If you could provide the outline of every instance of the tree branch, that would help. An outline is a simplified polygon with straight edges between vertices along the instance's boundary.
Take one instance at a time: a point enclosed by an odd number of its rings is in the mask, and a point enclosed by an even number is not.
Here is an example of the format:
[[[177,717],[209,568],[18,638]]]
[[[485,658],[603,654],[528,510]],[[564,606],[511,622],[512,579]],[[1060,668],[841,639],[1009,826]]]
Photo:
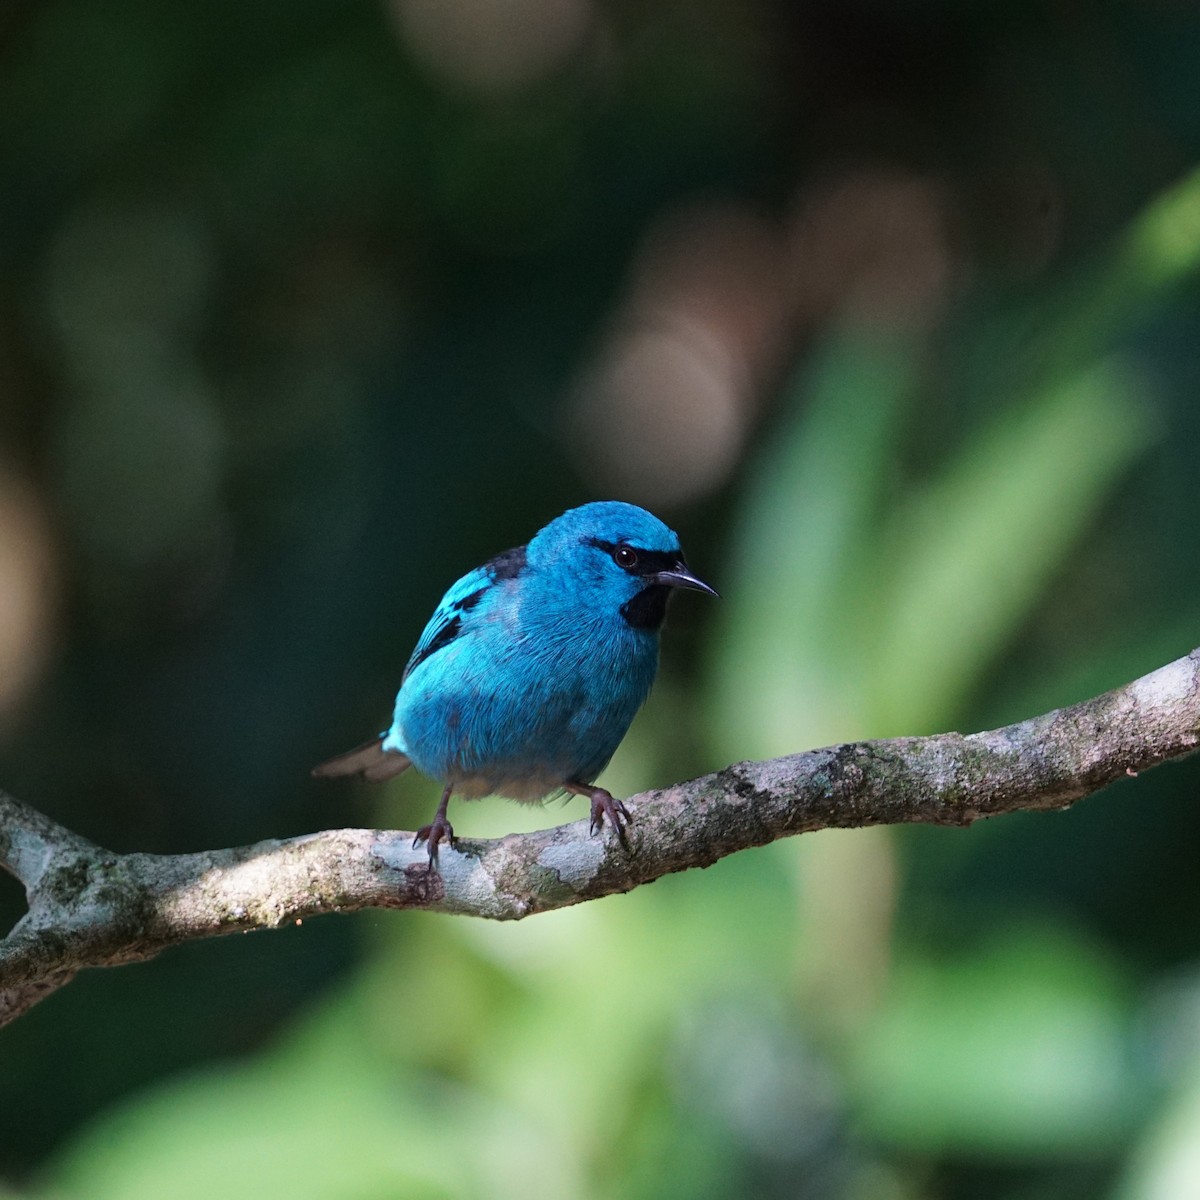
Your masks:
[[[429,872],[425,849],[412,850],[412,833],[347,829],[187,855],[115,854],[69,831],[21,802],[0,792],[0,864],[25,884],[29,910],[0,944],[0,1025],[13,1019],[85,968],[144,960],[175,944],[209,936],[275,927],[326,912],[346,912],[368,907],[417,908],[499,919],[516,919],[636,887],[672,872],[709,865],[732,852],[815,829],[915,822],[962,825],[1000,813],[1063,808],[1118,778],[1192,752],[1200,742],[1200,649],[1136,681],[1091,700],[994,731],[844,744],[763,762],[749,762],[626,801],[635,816],[625,848],[608,832],[592,838],[584,820],[534,833],[488,841],[460,839],[457,849],[442,849],[440,872]]]

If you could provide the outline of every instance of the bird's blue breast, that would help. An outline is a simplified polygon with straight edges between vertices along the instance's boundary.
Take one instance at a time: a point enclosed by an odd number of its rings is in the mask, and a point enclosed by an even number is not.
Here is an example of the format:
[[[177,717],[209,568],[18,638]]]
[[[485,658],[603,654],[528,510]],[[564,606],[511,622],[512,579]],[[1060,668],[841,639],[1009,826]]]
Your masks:
[[[650,691],[658,666],[657,632],[636,629],[621,617],[615,604],[582,604],[566,579],[522,571],[492,581],[477,598],[479,575],[476,571],[451,588],[417,648],[395,703],[394,720],[384,745],[405,752],[422,772],[451,784],[463,796],[495,794],[533,801],[559,788],[566,781],[591,782],[607,764]],[[458,618],[453,634],[429,651],[441,628]],[[468,611],[452,611],[455,604],[473,596]]]

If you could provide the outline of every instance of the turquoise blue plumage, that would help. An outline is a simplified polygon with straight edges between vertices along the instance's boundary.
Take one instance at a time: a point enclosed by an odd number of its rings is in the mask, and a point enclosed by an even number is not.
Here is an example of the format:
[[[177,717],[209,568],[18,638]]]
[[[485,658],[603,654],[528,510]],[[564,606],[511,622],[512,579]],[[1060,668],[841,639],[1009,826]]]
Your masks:
[[[360,774],[373,781],[393,777],[411,765],[445,785],[435,820],[418,832],[415,844],[427,842],[431,863],[436,865],[439,843],[455,839],[446,811],[452,793],[469,799],[493,794],[531,803],[566,789],[591,800],[593,833],[608,819],[620,837],[630,816],[624,805],[595,784],[651,690],[658,666],[659,636],[670,594],[678,587],[716,593],[688,569],[677,535],[648,511],[622,502],[598,502],[569,510],[541,529],[526,545],[505,552],[460,578],[445,594],[420,637],[403,673],[390,727],[369,742],[314,769],[323,776]]]

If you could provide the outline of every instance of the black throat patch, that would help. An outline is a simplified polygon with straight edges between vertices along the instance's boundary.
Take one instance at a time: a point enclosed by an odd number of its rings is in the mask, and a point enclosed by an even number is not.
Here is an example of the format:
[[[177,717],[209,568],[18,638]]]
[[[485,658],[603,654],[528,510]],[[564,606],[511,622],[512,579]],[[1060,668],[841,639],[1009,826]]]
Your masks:
[[[619,610],[622,616],[631,627],[641,630],[657,630],[664,621],[671,588],[663,584],[652,584],[642,589],[631,599],[621,606]]]

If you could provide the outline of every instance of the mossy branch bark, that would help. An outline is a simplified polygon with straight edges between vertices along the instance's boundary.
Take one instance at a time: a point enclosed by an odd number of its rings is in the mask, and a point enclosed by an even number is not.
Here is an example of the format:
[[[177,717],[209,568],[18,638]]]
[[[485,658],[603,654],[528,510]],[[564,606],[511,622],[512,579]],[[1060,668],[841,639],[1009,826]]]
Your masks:
[[[1200,742],[1200,649],[1138,680],[1093,699],[994,731],[850,743],[762,762],[742,762],[708,776],[628,799],[634,818],[625,848],[610,833],[590,837],[585,820],[538,832],[487,841],[460,839],[457,849],[443,848],[438,872],[429,872],[424,849],[413,850],[409,832],[345,829],[189,855],[115,854],[73,833],[27,805],[0,792],[0,864],[25,884],[29,911],[0,943],[0,1025],[13,1019],[87,967],[112,966],[152,957],[173,944],[228,933],[271,928],[327,912],[346,912],[368,907],[417,908],[506,920],[629,890],[671,872],[706,866],[736,851],[812,830],[914,822],[961,825],[1001,813],[1062,808],[1119,778],[1193,751]]]

